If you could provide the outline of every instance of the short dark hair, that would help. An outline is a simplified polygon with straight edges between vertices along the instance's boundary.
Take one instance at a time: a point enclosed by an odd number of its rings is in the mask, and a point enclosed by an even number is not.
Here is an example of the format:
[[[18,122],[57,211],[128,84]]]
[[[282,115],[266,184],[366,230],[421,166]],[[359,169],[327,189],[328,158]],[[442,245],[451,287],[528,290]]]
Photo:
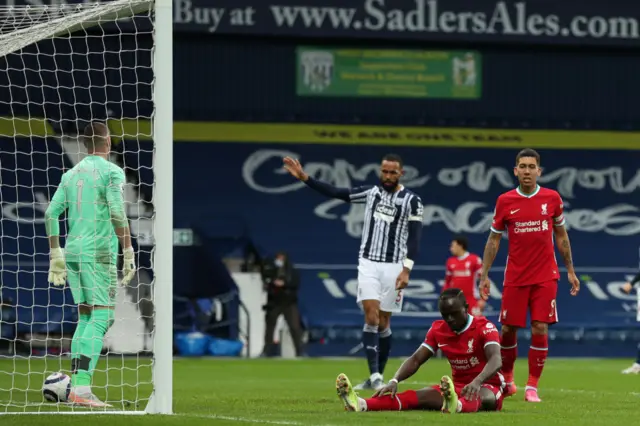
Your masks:
[[[439,298],[441,301],[446,300],[452,298],[457,298],[462,304],[466,304],[466,300],[465,296],[460,288],[450,288],[443,290]]]
[[[456,235],[453,237],[453,241],[454,241],[460,245],[464,250],[467,250],[469,245],[467,237],[459,234],[460,235]]]
[[[387,154],[383,157],[382,161],[386,161],[395,162],[399,163],[400,168],[403,168],[403,161],[399,154],[390,153],[388,154]]]
[[[516,157],[516,165],[518,164],[520,159],[524,157],[531,157],[536,159],[536,162],[539,167],[540,165],[540,156],[538,152],[533,149],[529,148],[525,148],[518,153]]]
[[[106,144],[109,134],[109,130],[107,126],[103,123],[99,122],[93,122],[85,127],[83,136],[83,141],[86,148],[91,151],[98,147],[104,146]]]

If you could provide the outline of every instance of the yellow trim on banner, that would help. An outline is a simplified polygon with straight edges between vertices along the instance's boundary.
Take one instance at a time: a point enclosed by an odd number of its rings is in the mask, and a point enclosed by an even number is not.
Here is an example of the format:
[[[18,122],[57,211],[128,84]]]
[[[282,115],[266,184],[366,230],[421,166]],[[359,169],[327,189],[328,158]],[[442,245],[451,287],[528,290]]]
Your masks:
[[[220,122],[194,122],[174,121],[173,138],[176,142],[223,142],[364,145],[432,147],[520,148],[579,149],[640,150],[640,132],[591,131],[538,130],[488,129],[460,128],[375,126],[316,124],[287,124]],[[45,119],[22,117],[0,117],[0,135],[12,137],[37,137],[56,136],[54,129]],[[107,124],[116,143],[123,137],[143,141],[150,141],[152,136],[151,120],[109,119]]]
[[[118,141],[122,138],[129,139],[136,139],[142,141],[150,141],[152,138],[152,126],[150,120],[122,119],[110,119],[106,122],[113,140]]]
[[[40,118],[17,117],[0,117],[0,135],[7,137],[27,137],[31,136],[36,137],[56,136],[56,133],[50,123],[44,119]]]
[[[327,124],[278,124],[256,123],[200,122],[175,122],[174,127],[174,140],[184,142],[234,142],[324,144],[446,147],[515,148],[582,149],[640,149],[640,132],[588,131],[484,129],[461,128],[413,127],[333,125]]]

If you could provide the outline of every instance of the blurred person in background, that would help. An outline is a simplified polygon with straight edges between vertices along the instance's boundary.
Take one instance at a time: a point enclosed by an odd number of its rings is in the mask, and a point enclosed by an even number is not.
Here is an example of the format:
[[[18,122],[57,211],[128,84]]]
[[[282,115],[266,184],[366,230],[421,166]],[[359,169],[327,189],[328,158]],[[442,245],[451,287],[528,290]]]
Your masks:
[[[298,292],[300,281],[299,274],[291,262],[289,257],[285,252],[280,252],[272,259],[267,259],[264,263],[262,269],[262,277],[264,289],[267,293],[267,303],[264,307],[266,314],[265,342],[262,356],[273,356],[274,342],[274,333],[279,316],[283,315],[288,326],[293,340],[297,357],[302,355],[302,331],[300,315],[298,305]]]
[[[640,322],[640,289],[638,289],[640,282],[640,273],[638,273],[631,281],[627,282],[623,285],[622,290],[628,294],[632,291],[635,286],[638,292],[637,316],[636,320]],[[623,374],[640,374],[640,344],[639,342],[638,347],[637,357],[634,363],[628,368],[622,371]]]
[[[450,288],[458,288],[462,290],[465,296],[469,309],[470,314],[477,317],[482,315],[485,305],[485,301],[481,299],[479,293],[477,285],[482,267],[482,260],[479,256],[468,251],[468,239],[462,235],[455,235],[452,240],[449,249],[452,256],[446,261],[445,283],[442,291],[444,291]]]

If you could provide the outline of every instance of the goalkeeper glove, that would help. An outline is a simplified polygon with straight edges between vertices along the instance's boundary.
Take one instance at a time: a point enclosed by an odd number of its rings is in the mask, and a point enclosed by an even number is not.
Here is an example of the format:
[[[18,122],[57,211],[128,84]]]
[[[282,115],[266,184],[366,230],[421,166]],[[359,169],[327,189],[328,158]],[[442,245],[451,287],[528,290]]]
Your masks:
[[[135,263],[133,247],[129,247],[123,250],[124,263],[123,261],[123,272],[122,285],[128,285],[128,284],[134,276],[136,271],[136,267]]]
[[[50,251],[50,264],[48,276],[48,282],[52,283],[56,286],[64,286],[66,281],[66,268],[64,256],[64,252],[62,248],[52,248]]]

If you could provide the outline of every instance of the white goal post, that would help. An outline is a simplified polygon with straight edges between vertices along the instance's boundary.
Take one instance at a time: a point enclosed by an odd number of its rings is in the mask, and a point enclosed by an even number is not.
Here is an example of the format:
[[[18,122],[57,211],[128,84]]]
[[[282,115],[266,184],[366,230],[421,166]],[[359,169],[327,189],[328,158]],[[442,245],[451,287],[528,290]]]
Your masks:
[[[40,6],[14,5],[0,8],[0,199],[2,214],[0,241],[0,414],[173,414],[173,14],[172,0],[68,0]],[[71,376],[71,341],[79,316],[67,284],[64,289],[48,284],[49,250],[43,215],[64,173],[87,155],[81,136],[86,125],[97,122],[106,124],[113,140],[110,159],[125,170],[124,197],[136,254],[137,276],[126,286],[120,285],[115,293],[115,322],[107,333],[91,385],[96,396],[113,406],[108,409],[91,409],[44,400],[42,392],[45,377],[58,371]],[[60,217],[61,242],[64,247],[66,223],[64,215]]]

